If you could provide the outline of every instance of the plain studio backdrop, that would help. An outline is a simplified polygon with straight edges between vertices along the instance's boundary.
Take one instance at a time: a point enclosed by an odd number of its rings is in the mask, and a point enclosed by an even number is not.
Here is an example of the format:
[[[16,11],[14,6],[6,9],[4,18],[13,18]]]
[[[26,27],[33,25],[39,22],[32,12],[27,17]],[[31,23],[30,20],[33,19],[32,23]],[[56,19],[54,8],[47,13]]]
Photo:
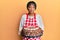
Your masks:
[[[31,1],[29,0],[0,0],[0,40],[21,40],[21,37],[18,36],[18,30],[19,24],[22,14],[27,12],[26,5],[28,1]],[[60,38],[60,0],[34,0],[37,4],[37,10],[35,12],[40,14],[42,17],[45,28],[44,26],[44,34],[41,39],[44,40],[60,40],[59,36]]]

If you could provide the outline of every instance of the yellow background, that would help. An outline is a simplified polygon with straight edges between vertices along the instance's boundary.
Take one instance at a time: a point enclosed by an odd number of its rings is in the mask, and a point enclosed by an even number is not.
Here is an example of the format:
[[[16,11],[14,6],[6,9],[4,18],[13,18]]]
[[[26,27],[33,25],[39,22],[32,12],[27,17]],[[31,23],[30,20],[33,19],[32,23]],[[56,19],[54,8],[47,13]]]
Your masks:
[[[18,34],[18,29],[20,20],[22,13],[23,13],[27,12],[26,7],[26,5],[29,0],[0,0],[0,40],[21,40],[21,37],[20,39],[18,35],[17,32]],[[41,17],[42,15],[43,22],[45,27],[44,34],[42,37],[42,40],[60,40],[60,17],[59,19],[60,15],[60,2],[59,4],[60,0],[34,0],[37,4],[37,10],[34,12],[39,13],[40,13]]]

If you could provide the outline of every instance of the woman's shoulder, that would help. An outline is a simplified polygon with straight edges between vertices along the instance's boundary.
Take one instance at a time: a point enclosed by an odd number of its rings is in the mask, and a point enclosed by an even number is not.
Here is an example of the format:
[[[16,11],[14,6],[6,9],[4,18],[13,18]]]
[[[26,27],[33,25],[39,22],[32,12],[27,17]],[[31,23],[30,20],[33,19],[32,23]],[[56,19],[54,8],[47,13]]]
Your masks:
[[[23,14],[22,17],[25,17],[26,15],[27,14]]]
[[[40,14],[36,14],[36,17],[41,17],[41,15]]]
[[[26,14],[23,14],[22,17],[24,20],[26,18]]]
[[[40,14],[36,14],[37,19],[38,17],[42,17],[41,16]],[[26,16],[26,14],[24,14],[23,13],[22,18],[25,18]]]

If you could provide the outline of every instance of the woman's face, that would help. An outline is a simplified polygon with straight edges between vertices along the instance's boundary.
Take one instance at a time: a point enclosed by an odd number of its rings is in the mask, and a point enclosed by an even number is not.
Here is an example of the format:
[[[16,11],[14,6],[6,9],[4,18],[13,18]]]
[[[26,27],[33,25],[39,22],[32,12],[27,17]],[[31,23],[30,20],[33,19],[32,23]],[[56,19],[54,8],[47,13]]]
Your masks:
[[[34,4],[32,4],[28,7],[28,11],[31,13],[34,13],[35,8]]]

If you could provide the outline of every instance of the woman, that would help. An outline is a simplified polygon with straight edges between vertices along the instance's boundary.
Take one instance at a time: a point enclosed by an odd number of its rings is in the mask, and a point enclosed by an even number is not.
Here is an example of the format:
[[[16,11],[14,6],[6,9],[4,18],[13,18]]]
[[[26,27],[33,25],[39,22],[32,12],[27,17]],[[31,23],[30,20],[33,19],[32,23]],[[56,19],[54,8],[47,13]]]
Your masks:
[[[18,34],[20,35],[22,30],[24,27],[28,27],[32,26],[37,27],[37,26],[41,28],[43,32],[44,28],[44,27],[41,16],[40,15],[35,13],[34,11],[36,10],[36,3],[34,1],[30,1],[27,3],[27,7],[28,13],[24,14],[21,19],[20,24],[19,30]],[[34,37],[36,38],[30,37],[32,38],[24,37],[23,36],[23,40],[41,40],[40,37]]]

